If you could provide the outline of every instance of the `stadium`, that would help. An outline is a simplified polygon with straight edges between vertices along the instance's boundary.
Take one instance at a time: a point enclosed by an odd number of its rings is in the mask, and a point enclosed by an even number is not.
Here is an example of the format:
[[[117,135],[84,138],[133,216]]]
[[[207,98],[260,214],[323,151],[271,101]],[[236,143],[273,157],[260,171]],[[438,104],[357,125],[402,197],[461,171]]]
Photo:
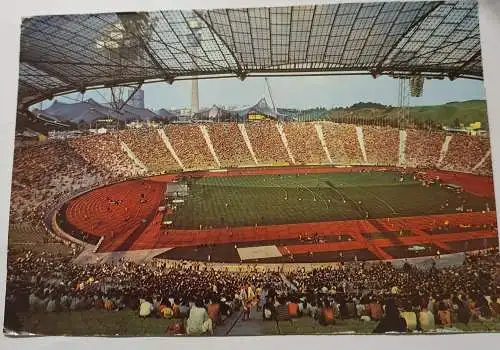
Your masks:
[[[425,79],[482,79],[477,3],[470,1],[320,5],[295,7],[32,17],[22,23],[17,130],[41,140],[21,139],[14,152],[9,231],[9,275],[7,279],[6,329],[46,334],[162,334],[186,327],[189,334],[239,335],[358,332],[380,331],[390,303],[396,301],[405,325],[400,332],[443,330],[458,324],[458,330],[498,331],[498,239],[489,136],[416,126],[409,112],[409,96],[421,96]],[[241,111],[199,110],[198,79],[245,78],[295,75],[388,75],[400,80],[400,105],[382,120],[369,122],[357,118],[304,121],[262,101]],[[180,80],[193,80],[191,116],[174,121],[171,112],[161,115],[129,103],[145,83],[174,83]],[[110,89],[113,99],[107,106],[90,100],[68,105],[55,101],[51,107],[34,113],[34,104],[76,92],[83,93],[96,89]],[[209,317],[196,329],[191,314],[195,308],[207,308]],[[148,324],[125,323],[122,319],[138,311]],[[421,326],[420,314],[432,313],[436,326]],[[47,128],[72,137],[41,137]],[[54,322],[54,314],[70,321],[74,314],[78,311],[78,322]],[[102,316],[103,329],[97,329],[93,318]],[[127,99],[121,96],[120,89],[132,90]],[[119,310],[123,316],[109,316],[109,310]],[[126,127],[130,123],[144,123],[142,127]]]

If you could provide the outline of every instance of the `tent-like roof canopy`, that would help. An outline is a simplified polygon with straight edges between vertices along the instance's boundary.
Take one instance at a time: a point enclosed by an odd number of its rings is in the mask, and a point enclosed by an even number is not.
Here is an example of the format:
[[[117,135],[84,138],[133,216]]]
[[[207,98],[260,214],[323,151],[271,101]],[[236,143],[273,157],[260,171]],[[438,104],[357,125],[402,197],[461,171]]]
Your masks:
[[[65,103],[55,100],[52,105],[39,112],[44,116],[63,123],[67,122],[78,123],[84,122],[89,123],[93,122],[97,119],[106,119],[110,118],[126,122],[135,120],[146,121],[164,119],[168,119],[149,110],[134,107],[127,104],[122,105],[122,109],[118,110],[111,104],[100,104],[92,99],[73,103]],[[119,104],[123,104],[122,100]]]
[[[260,8],[223,9],[192,11],[165,11],[146,13],[115,13],[62,16],[42,16],[25,19],[22,24],[19,83],[19,105],[24,107],[58,94],[94,88],[155,81],[172,81],[196,77],[234,76],[243,78],[254,75],[305,74],[380,74],[401,75],[423,74],[428,76],[482,78],[482,69],[477,2],[463,1],[364,3]]]
[[[271,108],[264,97],[263,97],[254,105],[237,111],[237,114],[241,117],[245,116],[245,117],[250,113],[260,114],[275,118],[278,118],[278,114]]]

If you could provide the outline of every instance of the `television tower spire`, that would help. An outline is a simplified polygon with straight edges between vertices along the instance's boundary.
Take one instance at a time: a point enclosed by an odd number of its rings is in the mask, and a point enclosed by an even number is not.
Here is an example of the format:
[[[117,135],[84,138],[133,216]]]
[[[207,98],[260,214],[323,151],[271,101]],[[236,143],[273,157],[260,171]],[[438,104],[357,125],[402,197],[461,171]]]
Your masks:
[[[192,85],[191,104],[191,114],[194,115],[199,112],[199,100],[198,83],[198,79],[194,78],[192,81]]]

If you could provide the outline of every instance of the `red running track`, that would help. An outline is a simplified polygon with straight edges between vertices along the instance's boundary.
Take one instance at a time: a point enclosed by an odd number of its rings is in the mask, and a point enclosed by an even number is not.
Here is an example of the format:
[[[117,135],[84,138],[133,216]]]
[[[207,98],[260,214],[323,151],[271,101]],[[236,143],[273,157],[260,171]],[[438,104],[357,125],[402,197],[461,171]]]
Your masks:
[[[232,169],[220,172],[203,171],[159,176],[142,180],[135,180],[108,186],[85,194],[71,201],[66,212],[67,220],[82,231],[105,237],[98,251],[138,250],[187,246],[287,239],[295,239],[300,235],[318,233],[323,236],[348,235],[352,236],[352,241],[334,242],[311,245],[290,245],[279,248],[286,254],[295,254],[307,252],[336,251],[360,249],[368,249],[380,259],[388,259],[393,258],[382,249],[397,245],[433,244],[446,252],[449,247],[446,243],[471,239],[496,237],[496,230],[451,233],[439,235],[428,235],[424,230],[443,224],[447,221],[450,226],[473,224],[496,225],[496,213],[467,213],[383,219],[337,221],[312,223],[230,228],[226,229],[182,230],[173,230],[163,231],[160,226],[163,214],[156,212],[162,200],[166,183],[173,181],[180,176],[234,176],[268,174],[358,172],[363,169],[374,171],[394,170],[397,168],[379,167],[356,167],[346,168],[324,167],[307,167],[265,168]],[[437,171],[428,171],[429,176],[439,176],[443,181],[459,184],[467,191],[483,196],[493,196],[493,183],[491,178],[472,175]],[[362,233],[391,232],[401,229],[409,229],[414,235],[402,237],[367,240]],[[112,200],[121,199],[125,205],[111,206],[111,213],[107,199],[110,195]],[[125,221],[127,206],[135,214]],[[145,192],[147,203],[140,203],[140,194]],[[143,218],[147,218],[147,223],[142,223]]]

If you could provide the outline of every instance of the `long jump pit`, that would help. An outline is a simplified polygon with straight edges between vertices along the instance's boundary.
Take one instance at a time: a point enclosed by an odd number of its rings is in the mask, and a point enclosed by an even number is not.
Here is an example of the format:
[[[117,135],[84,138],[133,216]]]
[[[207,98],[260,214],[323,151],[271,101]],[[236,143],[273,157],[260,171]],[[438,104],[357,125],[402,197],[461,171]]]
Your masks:
[[[383,260],[430,257],[460,252],[498,247],[497,222],[491,177],[433,171],[429,176],[442,179],[440,183],[424,184],[414,176],[416,171],[384,167],[314,167],[260,168],[231,169],[218,172],[200,171],[152,177],[121,182],[89,191],[69,201],[55,214],[54,223],[59,230],[91,245],[96,255],[166,259],[170,260],[249,264],[318,263]],[[184,183],[189,190],[182,198],[171,198],[166,188],[173,183]],[[444,183],[452,183],[462,191],[451,191],[445,188]]]

